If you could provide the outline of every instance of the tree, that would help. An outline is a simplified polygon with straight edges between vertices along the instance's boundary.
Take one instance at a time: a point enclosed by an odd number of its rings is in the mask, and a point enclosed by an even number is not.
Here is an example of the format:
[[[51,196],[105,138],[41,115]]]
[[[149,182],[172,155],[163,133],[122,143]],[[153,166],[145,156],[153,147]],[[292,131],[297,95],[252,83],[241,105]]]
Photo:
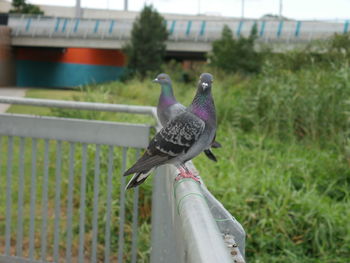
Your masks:
[[[146,76],[148,72],[152,72],[159,71],[165,55],[166,48],[165,41],[167,40],[168,34],[166,27],[164,18],[154,9],[152,5],[149,6],[145,5],[139,16],[134,22],[131,34],[131,40],[129,44],[123,48],[125,53],[126,53],[128,61],[127,66],[131,72],[140,74],[143,79]]]
[[[222,69],[229,72],[235,72],[254,73],[259,72],[262,64],[262,55],[255,51],[255,42],[257,38],[257,28],[256,23],[252,28],[250,35],[248,38],[241,36],[237,39],[234,39],[232,31],[226,24],[223,28],[221,38],[217,40],[212,43],[212,51],[209,57],[211,65]]]
[[[37,6],[32,4],[28,4],[27,5],[26,0],[13,0],[12,2],[12,6],[13,8],[9,11],[10,13],[29,14],[43,15],[45,13]]]

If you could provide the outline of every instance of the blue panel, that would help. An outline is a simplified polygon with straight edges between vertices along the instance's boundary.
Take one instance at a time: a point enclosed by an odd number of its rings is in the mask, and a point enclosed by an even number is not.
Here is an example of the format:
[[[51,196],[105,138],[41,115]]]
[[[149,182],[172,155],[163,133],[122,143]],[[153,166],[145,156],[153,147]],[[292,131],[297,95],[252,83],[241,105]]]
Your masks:
[[[110,34],[114,31],[113,30],[115,24],[115,20],[112,20],[110,24],[109,30],[109,34]]]
[[[190,21],[188,21],[186,32],[187,37],[190,33],[191,28],[192,24],[192,23],[191,19]]]
[[[261,38],[264,34],[265,29],[266,21],[262,21],[262,23],[259,35]]]
[[[123,67],[94,65],[76,64],[65,63],[43,62],[39,62],[20,60],[16,60],[16,77],[17,85],[23,87],[73,87],[87,84],[111,81],[119,79],[124,69]]]
[[[241,31],[244,23],[245,22],[241,20],[239,23],[237,30],[236,35],[239,36],[241,35]]]
[[[299,37],[300,34],[301,24],[303,22],[299,21],[298,21],[296,25],[295,36],[295,37]]]
[[[74,28],[74,32],[75,34],[78,30],[79,25],[80,21],[80,19],[76,19],[76,22]]]
[[[92,32],[97,33],[98,31],[100,21],[98,19],[95,24],[94,31]]]
[[[202,21],[200,32],[200,36],[203,36],[205,31],[206,23],[206,21]]]
[[[26,29],[25,29],[27,33],[29,31],[31,23],[31,18],[28,18],[26,25]]]
[[[280,37],[282,33],[283,25],[284,21],[282,20],[281,20],[278,27],[277,34],[276,34],[278,38]]]
[[[65,32],[68,20],[69,19],[65,18],[64,21],[62,29],[62,32]]]
[[[55,28],[55,32],[58,32],[59,27],[60,23],[60,18],[57,18]]]
[[[349,20],[346,20],[345,25],[344,23],[344,28],[343,32],[345,35],[348,31],[349,24]]]
[[[175,29],[176,21],[175,19],[172,23],[170,30],[170,34],[173,34]]]

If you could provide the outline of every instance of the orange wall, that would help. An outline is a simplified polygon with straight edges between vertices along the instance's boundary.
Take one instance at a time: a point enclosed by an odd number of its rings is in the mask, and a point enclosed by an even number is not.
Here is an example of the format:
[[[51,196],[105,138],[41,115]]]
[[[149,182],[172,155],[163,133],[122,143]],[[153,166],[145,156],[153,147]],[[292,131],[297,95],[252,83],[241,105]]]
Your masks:
[[[125,65],[126,61],[125,56],[121,51],[117,50],[94,49],[90,48],[68,48],[64,49],[50,48],[16,48],[16,59],[19,60],[44,61],[47,62],[70,63],[75,64],[98,65],[111,66],[116,66],[120,67]]]

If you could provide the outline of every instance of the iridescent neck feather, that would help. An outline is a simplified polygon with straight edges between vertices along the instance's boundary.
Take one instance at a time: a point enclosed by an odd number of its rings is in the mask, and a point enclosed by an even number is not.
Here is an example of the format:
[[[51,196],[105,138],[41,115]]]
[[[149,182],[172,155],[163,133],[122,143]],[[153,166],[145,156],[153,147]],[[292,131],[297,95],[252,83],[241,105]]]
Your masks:
[[[190,107],[190,110],[197,116],[203,120],[211,123],[211,122],[215,123],[216,121],[215,107],[214,102],[212,96],[210,92],[207,92],[203,93],[197,93]]]
[[[177,102],[174,96],[171,84],[170,83],[168,84],[162,84],[161,87],[161,94],[159,98],[159,105],[162,107],[167,107],[172,105],[176,103],[178,103]]]

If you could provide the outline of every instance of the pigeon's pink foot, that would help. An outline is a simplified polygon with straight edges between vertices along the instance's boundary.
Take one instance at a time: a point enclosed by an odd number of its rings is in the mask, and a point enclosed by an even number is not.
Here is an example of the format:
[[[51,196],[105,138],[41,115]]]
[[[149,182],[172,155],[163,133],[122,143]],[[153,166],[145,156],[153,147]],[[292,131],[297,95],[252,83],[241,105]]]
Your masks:
[[[185,178],[189,178],[194,180],[195,181],[200,183],[200,178],[199,176],[195,174],[190,171],[187,171],[181,168],[179,168],[180,173],[178,175],[175,179],[175,181],[178,181]]]

